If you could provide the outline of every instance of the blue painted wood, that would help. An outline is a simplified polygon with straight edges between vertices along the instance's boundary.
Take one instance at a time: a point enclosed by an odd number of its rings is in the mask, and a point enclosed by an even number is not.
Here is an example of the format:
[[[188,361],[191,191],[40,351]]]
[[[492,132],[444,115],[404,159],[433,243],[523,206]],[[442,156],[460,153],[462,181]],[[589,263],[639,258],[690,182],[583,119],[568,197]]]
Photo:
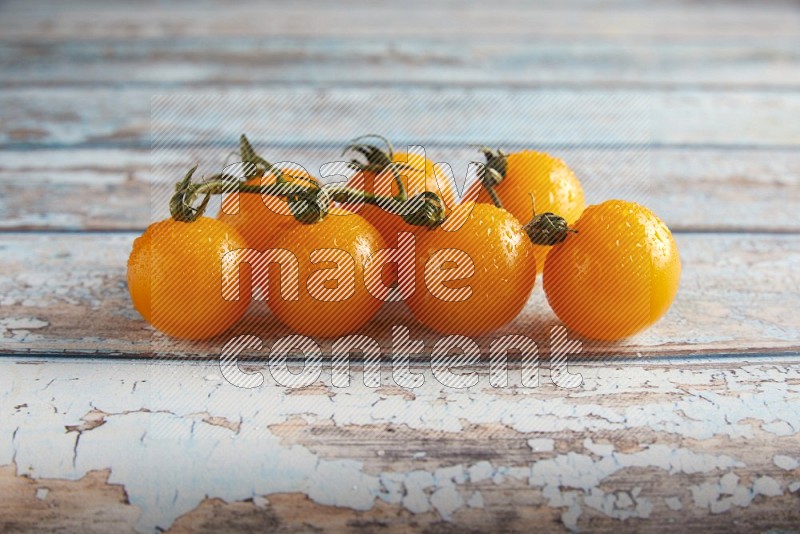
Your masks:
[[[4,110],[0,131],[0,148],[71,147],[151,147],[151,141],[157,146],[189,147],[206,145],[233,146],[243,131],[265,142],[290,146],[340,146],[343,140],[377,130],[400,142],[435,143],[442,145],[501,144],[512,146],[572,147],[691,146],[746,148],[797,147],[800,143],[800,132],[794,119],[800,115],[800,93],[726,92],[722,91],[558,90],[380,88],[324,89],[294,88],[157,91],[146,89],[21,89],[0,91],[0,109]]]
[[[800,55],[796,38],[721,38],[710,45],[681,39],[633,42],[607,37],[594,38],[474,36],[462,41],[431,35],[412,39],[392,38],[379,40],[338,36],[313,38],[238,36],[211,38],[151,38],[132,41],[128,39],[31,41],[0,41],[0,63],[4,71],[0,87],[63,86],[95,87],[102,86],[148,87],[155,91],[182,87],[213,88],[282,85],[368,86],[387,85],[393,88],[413,86],[604,88],[706,88],[728,90],[792,90],[800,87]]]

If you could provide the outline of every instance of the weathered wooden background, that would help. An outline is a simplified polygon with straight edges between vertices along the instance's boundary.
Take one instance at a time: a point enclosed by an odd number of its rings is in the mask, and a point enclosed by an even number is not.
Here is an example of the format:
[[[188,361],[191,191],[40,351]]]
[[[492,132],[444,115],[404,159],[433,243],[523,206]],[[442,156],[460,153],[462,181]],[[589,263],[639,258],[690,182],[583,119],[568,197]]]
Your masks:
[[[375,4],[367,1],[325,2],[19,2],[0,3],[0,516],[0,531],[308,530],[397,531],[664,530],[750,531],[800,530],[800,24],[797,2],[524,1]],[[163,212],[163,179],[197,161],[221,159],[241,129],[253,133],[260,150],[316,168],[336,155],[342,140],[377,127],[401,144],[418,142],[462,177],[477,144],[542,147],[563,157],[578,171],[591,202],[621,196],[647,202],[674,230],[685,267],[681,290],[671,312],[648,332],[618,345],[584,344],[585,357],[571,367],[584,377],[580,389],[556,388],[543,368],[539,388],[492,388],[482,367],[478,385],[462,391],[442,387],[422,366],[423,388],[400,389],[386,372],[380,389],[365,388],[357,371],[348,388],[332,387],[328,368],[317,386],[295,391],[271,383],[250,391],[225,383],[213,358],[221,343],[176,343],[154,334],[132,309],[125,285],[125,262],[133,238]],[[194,103],[219,97],[261,100],[257,110],[230,109],[223,120],[204,120],[204,109],[172,105],[181,98]],[[526,328],[542,339],[554,323],[539,289],[525,313],[510,329]],[[282,333],[258,309],[238,331],[261,334],[265,341]],[[393,320],[413,326],[402,307],[393,307],[368,332],[382,337]]]

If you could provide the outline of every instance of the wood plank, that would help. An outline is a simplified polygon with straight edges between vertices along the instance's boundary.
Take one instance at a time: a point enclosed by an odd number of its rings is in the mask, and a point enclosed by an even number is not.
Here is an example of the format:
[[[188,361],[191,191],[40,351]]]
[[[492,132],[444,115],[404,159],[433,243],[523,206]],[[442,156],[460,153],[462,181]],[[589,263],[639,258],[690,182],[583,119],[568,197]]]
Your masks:
[[[532,36],[524,38],[482,38],[474,36],[459,42],[433,35],[414,39],[374,40],[362,38],[277,38],[273,37],[167,38],[136,40],[0,42],[0,63],[5,75],[0,83],[5,88],[40,86],[96,86],[199,87],[267,86],[279,84],[400,85],[455,85],[459,86],[633,88],[789,89],[800,87],[800,57],[797,39],[728,40],[702,44],[681,41],[630,43],[608,38],[597,40]]]
[[[452,2],[440,5],[417,1],[401,6],[377,5],[360,1],[332,6],[323,2],[301,4],[285,2],[278,6],[254,2],[238,2],[234,5],[217,2],[193,3],[191,9],[178,2],[156,2],[134,6],[113,6],[105,2],[93,1],[41,9],[20,0],[3,4],[4,15],[0,20],[0,33],[7,39],[83,39],[211,36],[361,36],[408,39],[436,35],[462,39],[467,35],[490,36],[602,37],[651,39],[678,38],[710,41],[722,37],[796,37],[800,16],[792,2],[774,2],[754,4],[704,3],[620,2],[571,5],[550,1],[546,3],[498,2],[489,5],[473,2],[466,5]]]
[[[268,348],[275,339],[291,333],[272,318],[263,302],[255,303],[251,314],[227,334],[216,340],[195,343],[172,340],[151,331],[132,307],[125,283],[125,265],[134,234],[1,234],[0,239],[3,264],[0,287],[3,336],[0,340],[0,354],[116,355],[215,358],[232,335],[253,334],[261,337]],[[625,355],[659,356],[734,353],[752,354],[775,351],[800,351],[800,317],[795,313],[800,307],[800,238],[796,235],[727,234],[684,234],[676,236],[684,265],[681,289],[669,315],[645,333],[616,345],[584,341],[582,357]],[[550,327],[559,324],[546,304],[540,281],[527,307],[514,322],[494,334],[521,333],[535,339],[544,355],[548,352]],[[414,339],[424,339],[428,351],[440,337],[419,327],[402,303],[387,305],[362,332],[377,339],[388,353],[391,345],[391,326],[408,327]],[[481,350],[488,350],[489,339],[480,339]],[[322,350],[329,355],[331,342],[323,342]]]
[[[455,145],[490,144],[555,146],[686,145],[789,147],[800,145],[800,130],[793,119],[800,114],[800,93],[684,91],[666,92],[637,91],[458,89],[332,89],[194,90],[155,92],[143,89],[87,89],[12,89],[0,92],[0,148],[56,146],[60,147],[123,146],[151,147],[157,147],[233,144],[243,130],[264,142],[291,145],[336,143],[368,131],[379,131],[397,140]]]
[[[461,390],[440,386],[428,370],[422,388],[402,389],[385,373],[385,385],[375,390],[363,386],[357,369],[348,388],[333,387],[327,370],[312,388],[278,388],[265,370],[266,383],[258,389],[239,389],[224,381],[215,363],[98,361],[49,363],[7,358],[0,360],[0,466],[0,529],[7,531],[68,529],[83,532],[154,532],[157,527],[172,532],[334,531],[363,532],[421,532],[465,530],[517,532],[545,531],[658,532],[670,530],[711,532],[793,530],[800,520],[797,504],[798,480],[800,360],[729,361],[585,362],[572,368],[584,378],[578,389],[557,388],[544,376],[539,388],[492,388],[483,369],[477,387]]]
[[[737,151],[695,148],[614,149],[604,150],[557,148],[551,152],[567,161],[582,180],[588,203],[597,203],[609,198],[622,198],[638,201],[650,207],[675,231],[696,231],[700,230],[798,232],[800,228],[793,206],[800,205],[800,152],[788,150],[745,150]],[[177,181],[190,166],[199,162],[207,172],[213,172],[213,165],[224,160],[227,154],[225,149],[188,148],[161,154],[155,168],[149,150],[89,149],[11,151],[0,153],[0,226],[1,230],[110,230],[143,229],[151,222],[167,216],[167,202],[161,202],[163,189],[170,187],[169,179]],[[264,144],[254,137],[259,150],[269,158],[295,161],[316,174],[323,163],[338,159],[338,147],[292,147]],[[427,147],[428,155],[438,161],[450,163],[459,184],[465,179],[468,162],[476,158],[476,149],[433,145]]]

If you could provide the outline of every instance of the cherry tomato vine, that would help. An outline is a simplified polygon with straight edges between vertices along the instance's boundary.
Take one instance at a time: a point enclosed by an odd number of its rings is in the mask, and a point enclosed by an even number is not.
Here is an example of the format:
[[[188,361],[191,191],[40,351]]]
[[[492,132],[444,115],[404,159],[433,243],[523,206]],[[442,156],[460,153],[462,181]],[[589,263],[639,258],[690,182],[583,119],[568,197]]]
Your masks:
[[[612,201],[585,208],[582,186],[566,163],[545,153],[526,150],[514,153],[484,147],[480,149],[485,159],[473,188],[477,202],[456,202],[453,184],[442,180],[437,165],[420,155],[396,152],[388,138],[371,134],[353,139],[341,153],[354,155],[347,164],[355,173],[346,184],[321,184],[306,173],[276,166],[258,154],[243,134],[239,141],[242,177],[222,172],[194,182],[195,166],[177,183],[169,204],[171,219],[152,225],[136,242],[128,264],[128,283],[137,309],[156,328],[176,337],[200,339],[217,335],[235,323],[247,307],[219,298],[208,281],[194,281],[193,299],[181,306],[174,302],[181,262],[189,261],[199,273],[227,276],[213,262],[216,253],[253,243],[249,226],[271,219],[255,215],[238,225],[221,211],[218,221],[203,216],[213,195],[261,195],[266,205],[250,204],[248,210],[267,208],[265,199],[283,199],[296,224],[271,229],[268,239],[257,244],[302,249],[299,267],[305,279],[317,278],[318,265],[332,259],[313,261],[313,251],[339,249],[362,259],[355,266],[358,285],[334,290],[350,292],[343,303],[323,299],[329,280],[320,279],[317,288],[304,288],[296,301],[276,299],[268,302],[277,318],[297,333],[329,337],[355,332],[375,315],[382,302],[365,289],[365,260],[380,250],[398,245],[401,233],[410,232],[418,238],[415,271],[417,289],[446,276],[446,266],[464,258],[469,286],[440,284],[439,292],[416,290],[404,300],[420,323],[440,332],[467,335],[483,335],[513,320],[527,303],[538,273],[543,273],[544,291],[554,312],[570,328],[588,338],[614,340],[633,335],[660,319],[674,300],[680,276],[680,259],[669,229],[650,211],[634,202]],[[194,243],[196,259],[173,250],[183,241]],[[201,227],[213,236],[199,243],[196,230]],[[451,229],[451,220],[460,218],[461,224]],[[544,210],[536,214],[537,200]]]
[[[347,203],[362,203],[377,206],[389,213],[401,217],[407,224],[431,228],[438,226],[444,221],[444,205],[437,194],[425,191],[408,199],[402,180],[398,180],[399,193],[397,197],[387,197],[341,185],[323,186],[311,181],[305,186],[286,181],[283,171],[256,154],[246,137],[242,135],[240,139],[241,155],[245,170],[245,180],[223,173],[214,174],[200,182],[193,182],[192,178],[198,167],[192,167],[176,186],[176,191],[170,202],[170,214],[175,221],[190,222],[203,215],[212,195],[217,195],[234,192],[282,197],[287,200],[296,220],[303,224],[315,224],[327,216],[332,202]],[[276,183],[268,185],[247,185],[246,180],[268,172],[276,173]],[[353,150],[369,153],[372,158],[377,151],[365,151],[362,145],[354,145]],[[198,206],[194,205],[200,195],[202,199]],[[357,159],[352,164],[356,166]]]

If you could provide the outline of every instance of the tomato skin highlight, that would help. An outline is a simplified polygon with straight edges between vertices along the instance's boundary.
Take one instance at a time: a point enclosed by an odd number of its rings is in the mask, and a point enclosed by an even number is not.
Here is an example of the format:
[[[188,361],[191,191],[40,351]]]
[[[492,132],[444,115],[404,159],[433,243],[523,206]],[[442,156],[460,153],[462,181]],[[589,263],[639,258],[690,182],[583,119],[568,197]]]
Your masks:
[[[229,251],[247,247],[245,239],[228,224],[211,218],[201,217],[192,223],[180,222],[169,219],[152,224],[134,242],[127,266],[127,283],[134,306],[146,321],[160,331],[177,338],[195,340],[211,338],[227,330],[244,315],[249,303],[250,287],[249,280],[241,281],[244,298],[237,300],[225,300],[222,295],[223,257]]]
[[[333,338],[356,332],[375,315],[384,302],[370,294],[364,283],[364,264],[375,252],[386,247],[385,243],[379,232],[361,216],[334,207],[328,216],[318,223],[298,226],[275,238],[274,248],[287,250],[293,253],[298,260],[299,272],[299,300],[284,299],[281,295],[281,279],[270,272],[268,290],[268,306],[277,319],[298,334],[322,338]],[[338,272],[338,287],[352,281],[352,294],[348,293],[344,299],[332,301],[319,300],[309,288],[313,279],[320,276],[322,271],[332,268],[330,262],[312,261],[312,253],[322,249],[335,249],[347,253],[353,260],[354,272]]]
[[[585,207],[584,193],[580,182],[574,173],[563,161],[548,154],[529,150],[509,154],[506,159],[506,175],[494,188],[504,208],[517,218],[523,225],[529,222],[533,216],[534,200],[536,213],[552,212],[564,218],[568,224],[573,224],[581,215]],[[542,272],[546,258],[552,247],[539,245],[534,245],[534,250],[537,260],[537,272]],[[492,200],[480,182],[476,182],[470,187],[480,189],[477,195],[477,202],[492,204]],[[472,198],[468,192],[466,198]]]
[[[570,329],[587,338],[606,341],[615,341],[629,337],[652,325],[667,312],[677,293],[681,272],[681,262],[675,241],[666,225],[648,209],[635,203],[619,200],[611,200],[588,208],[573,226],[577,233],[569,235],[563,243],[553,248],[546,261],[543,278],[544,289],[550,306],[562,322]]]
[[[464,215],[463,210],[470,214],[457,231],[449,232],[440,227],[420,235],[417,242],[415,291],[406,301],[414,316],[424,325],[441,333],[479,336],[495,330],[513,320],[525,306],[536,280],[536,264],[533,248],[519,221],[506,211],[487,204],[463,203],[450,214],[455,220]],[[458,250],[471,259],[475,269],[470,277],[447,286],[453,289],[469,286],[472,294],[464,300],[448,301],[436,296],[425,274],[429,261],[439,252],[448,249]]]

